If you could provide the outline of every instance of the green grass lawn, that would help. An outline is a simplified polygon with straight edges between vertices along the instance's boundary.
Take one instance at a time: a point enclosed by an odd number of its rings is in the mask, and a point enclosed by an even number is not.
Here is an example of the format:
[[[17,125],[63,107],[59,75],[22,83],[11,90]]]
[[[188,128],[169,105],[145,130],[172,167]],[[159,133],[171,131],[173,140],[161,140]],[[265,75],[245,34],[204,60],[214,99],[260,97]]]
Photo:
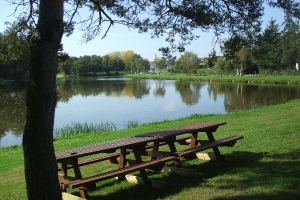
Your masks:
[[[165,74],[163,73],[159,75],[157,74],[151,75],[153,74],[128,74],[124,75],[124,77],[133,78],[145,79],[149,79],[178,80],[195,80],[200,81],[231,82],[253,83],[271,83],[292,84],[300,84],[300,77],[298,76],[240,76],[242,77],[229,75],[230,76],[218,76],[214,75],[202,76],[197,75],[175,74]]]
[[[238,157],[238,161],[205,161],[196,159],[183,162],[185,168],[194,169],[198,172],[197,177],[188,177],[175,174],[159,173],[149,171],[150,178],[164,181],[167,189],[149,189],[124,181],[119,181],[112,179],[98,183],[95,191],[89,192],[90,199],[100,199],[104,200],[119,199],[142,199],[146,200],[163,199],[179,200],[184,199],[205,199],[214,200],[267,199],[300,199],[300,128],[299,124],[300,114],[300,99],[280,105],[268,106],[250,110],[241,110],[227,114],[207,115],[193,115],[189,117],[172,121],[167,120],[143,125],[135,128],[94,134],[82,134],[68,138],[58,139],[54,142],[57,151],[61,150],[134,135],[197,122],[226,121],[227,125],[221,126],[215,134],[216,140],[233,135],[243,135],[244,139],[238,141],[234,147],[221,147],[221,153],[233,154]],[[0,149],[0,199],[26,199],[26,194],[22,150],[22,146],[13,146]],[[109,162],[103,162],[83,167],[83,174],[88,175],[95,171],[107,170],[110,166]],[[79,196],[78,192],[74,189],[73,194]],[[172,162],[167,165],[173,166]]]

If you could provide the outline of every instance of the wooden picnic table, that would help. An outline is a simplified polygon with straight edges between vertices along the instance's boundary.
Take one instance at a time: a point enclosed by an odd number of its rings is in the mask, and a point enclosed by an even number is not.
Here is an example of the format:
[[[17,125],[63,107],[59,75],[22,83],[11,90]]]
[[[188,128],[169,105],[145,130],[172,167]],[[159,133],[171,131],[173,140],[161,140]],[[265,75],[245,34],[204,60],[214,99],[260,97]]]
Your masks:
[[[158,152],[159,146],[163,143],[168,145],[171,152],[176,153],[180,156],[184,156],[193,158],[196,152],[211,148],[213,149],[215,157],[219,160],[223,160],[223,157],[220,152],[218,146],[233,146],[236,142],[238,140],[243,138],[243,136],[233,136],[226,138],[221,139],[223,140],[216,140],[213,134],[221,125],[225,125],[227,122],[201,122],[173,128],[165,130],[152,132],[138,135],[135,137],[154,137],[159,140],[154,141],[153,149]],[[178,152],[175,143],[178,142],[181,144],[188,144],[191,149],[186,149],[182,152]],[[207,136],[207,140],[198,140],[198,132],[204,132]],[[177,167],[182,167],[181,163],[177,159],[175,163]],[[182,139],[177,137],[184,134],[190,134]],[[185,140],[190,137],[190,140]],[[155,155],[153,158],[156,159]]]
[[[61,172],[59,175],[59,179],[61,183],[62,189],[64,191],[68,188],[74,188],[79,187],[81,196],[82,198],[86,198],[86,188],[95,188],[95,182],[115,177],[124,178],[125,174],[136,171],[139,171],[143,181],[146,186],[151,187],[151,182],[148,178],[145,169],[166,162],[175,158],[171,156],[162,158],[156,161],[143,162],[141,155],[145,148],[146,144],[150,142],[153,142],[158,139],[154,137],[130,137],[111,141],[103,142],[97,144],[79,147],[77,148],[61,151],[55,153],[57,163],[62,165],[58,168]],[[112,158],[118,158],[119,168],[105,173],[99,174],[89,177],[83,177],[79,166],[83,165],[88,164]],[[84,157],[91,155],[98,154],[101,153],[108,153],[107,155],[96,158],[80,163],[78,159]],[[134,155],[135,160],[135,164],[131,166],[126,166],[126,155],[131,151]],[[68,177],[68,169],[71,168],[74,170],[75,177]],[[117,150],[120,150],[120,153],[116,153]]]
[[[217,130],[219,126],[226,124],[226,122],[206,122],[204,123],[197,123],[179,127],[137,135],[134,137],[124,138],[76,148],[62,151],[56,153],[56,160],[61,166],[57,168],[60,172],[59,177],[63,192],[68,188],[79,188],[80,192],[82,198],[86,198],[86,188],[94,189],[96,182],[115,177],[124,178],[125,175],[132,172],[139,171],[143,182],[146,186],[151,187],[152,180],[148,179],[145,169],[156,169],[161,170],[167,161],[174,161],[177,172],[187,170],[181,174],[186,174],[188,169],[182,169],[181,158],[194,158],[196,153],[208,149],[213,149],[216,158],[223,161],[223,157],[220,153],[218,146],[233,146],[237,140],[242,139],[244,136],[233,136],[219,140],[214,139],[213,133]],[[87,177],[82,176],[80,168],[81,166],[109,159],[115,159],[119,165],[117,169]],[[182,145],[188,145],[190,146],[179,152],[175,146],[176,142]],[[207,140],[198,140],[198,132],[204,132],[207,136]],[[107,153],[98,157],[89,158],[84,160],[80,159],[91,155],[99,154],[101,153]],[[159,147],[163,145],[169,145],[169,151],[159,151]],[[75,178],[68,177],[68,171],[71,167],[74,171]],[[130,153],[134,153],[134,158],[133,163],[125,157]],[[142,161],[142,155],[150,156],[150,160]]]

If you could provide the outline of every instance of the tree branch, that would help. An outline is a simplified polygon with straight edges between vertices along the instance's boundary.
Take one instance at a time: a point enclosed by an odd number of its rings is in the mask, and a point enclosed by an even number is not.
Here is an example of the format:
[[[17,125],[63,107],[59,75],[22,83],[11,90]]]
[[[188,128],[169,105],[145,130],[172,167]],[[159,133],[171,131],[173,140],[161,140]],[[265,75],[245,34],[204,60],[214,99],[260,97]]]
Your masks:
[[[101,25],[102,21],[101,23],[102,19],[101,14],[102,12],[108,20],[109,18],[110,25],[109,23],[109,27],[106,30],[104,34],[101,39],[105,38],[107,35],[107,34],[111,27],[114,23],[114,22],[110,16],[103,10],[98,0],[91,0],[92,4],[93,2],[96,7],[97,7],[99,15],[99,25]]]

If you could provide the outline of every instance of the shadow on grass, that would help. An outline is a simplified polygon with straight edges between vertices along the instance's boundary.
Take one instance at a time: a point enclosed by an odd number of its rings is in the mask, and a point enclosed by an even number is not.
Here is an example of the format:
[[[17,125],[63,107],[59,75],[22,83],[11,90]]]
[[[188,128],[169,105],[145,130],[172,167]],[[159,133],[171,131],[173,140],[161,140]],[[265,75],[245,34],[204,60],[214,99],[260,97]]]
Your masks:
[[[180,193],[184,190],[195,188],[195,191],[204,190],[209,191],[211,186],[214,190],[236,190],[237,192],[233,194],[221,196],[209,196],[205,199],[224,200],[273,199],[299,199],[300,193],[299,189],[300,185],[298,178],[300,173],[300,148],[290,152],[282,154],[254,153],[250,152],[233,152],[239,158],[237,162],[228,161],[224,162],[214,161],[203,161],[193,160],[184,162],[184,168],[195,169],[198,173],[197,177],[190,177],[173,174],[164,174],[148,171],[149,178],[164,181],[166,185],[166,189],[161,189],[145,188],[144,186],[132,184],[125,181],[117,181],[112,179],[98,184],[95,192],[89,193],[88,200],[104,200],[121,199],[128,200],[134,199],[145,200],[162,199],[166,198],[171,199],[170,196]],[[263,191],[263,188],[276,187],[269,193]],[[198,199],[197,196],[191,196],[187,199]],[[217,177],[212,184],[211,179]],[[256,189],[259,184],[260,190]],[[74,194],[79,196],[79,192]]]
[[[242,179],[234,182],[226,182],[226,184],[218,184],[218,189],[228,189],[237,188],[236,186],[238,185],[238,189],[243,189],[245,194],[238,193],[237,195],[211,198],[213,200],[249,200],[258,199],[265,200],[284,199],[295,200],[300,198],[300,180],[299,182],[300,174],[300,148],[298,148],[289,152],[280,154],[275,154],[263,153],[263,159],[257,160],[257,163],[253,160],[247,164],[245,163],[241,163],[236,167],[241,168],[238,171],[245,174]],[[243,160],[246,161],[245,154],[240,152],[240,156],[239,157],[243,156]]]

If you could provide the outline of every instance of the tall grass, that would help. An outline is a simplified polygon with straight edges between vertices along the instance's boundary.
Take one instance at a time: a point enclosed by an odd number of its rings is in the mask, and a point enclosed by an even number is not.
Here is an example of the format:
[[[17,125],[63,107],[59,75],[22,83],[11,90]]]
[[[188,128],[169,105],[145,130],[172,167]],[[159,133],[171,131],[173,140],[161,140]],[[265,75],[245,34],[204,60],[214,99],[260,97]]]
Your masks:
[[[131,120],[127,122],[126,125],[127,128],[134,128],[139,126],[139,124],[138,120]]]
[[[62,126],[64,127],[55,129],[54,133],[54,137],[57,138],[67,138],[76,135],[80,134],[95,133],[107,132],[109,131],[116,130],[116,125],[110,122],[102,122],[98,124],[94,124],[90,123],[91,124],[86,123],[86,122],[82,124],[77,122],[78,123],[72,122],[72,124],[70,125]]]

